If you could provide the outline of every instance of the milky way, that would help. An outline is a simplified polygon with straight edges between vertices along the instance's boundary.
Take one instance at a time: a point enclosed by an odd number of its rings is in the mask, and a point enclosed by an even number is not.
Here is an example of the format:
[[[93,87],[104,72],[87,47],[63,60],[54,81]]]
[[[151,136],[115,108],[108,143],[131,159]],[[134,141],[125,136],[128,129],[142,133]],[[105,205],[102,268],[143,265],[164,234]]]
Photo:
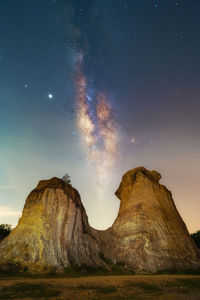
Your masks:
[[[88,86],[86,77],[84,74],[82,66],[84,56],[79,52],[76,57],[75,79],[76,95],[76,122],[84,148],[87,154],[87,157],[90,162],[94,163],[97,171],[97,176],[100,184],[111,172],[116,157],[117,141],[117,129],[113,115],[112,108],[106,95],[102,93],[92,93],[90,87]]]

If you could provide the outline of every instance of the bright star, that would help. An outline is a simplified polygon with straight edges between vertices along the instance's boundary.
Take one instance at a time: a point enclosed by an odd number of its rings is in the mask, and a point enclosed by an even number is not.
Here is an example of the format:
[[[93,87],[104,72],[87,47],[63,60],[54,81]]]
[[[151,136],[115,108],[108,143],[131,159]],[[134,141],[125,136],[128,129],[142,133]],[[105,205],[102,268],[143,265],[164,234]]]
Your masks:
[[[53,95],[52,94],[48,94],[48,98],[51,99],[53,98]]]

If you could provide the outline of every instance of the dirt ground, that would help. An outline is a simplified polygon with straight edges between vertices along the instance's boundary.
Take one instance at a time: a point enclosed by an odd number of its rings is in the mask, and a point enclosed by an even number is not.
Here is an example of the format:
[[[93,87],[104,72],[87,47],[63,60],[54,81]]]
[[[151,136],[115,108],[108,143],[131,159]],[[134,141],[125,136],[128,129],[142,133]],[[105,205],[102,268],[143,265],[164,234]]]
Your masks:
[[[116,276],[93,276],[73,278],[68,277],[56,278],[39,278],[17,277],[0,277],[0,300],[9,299],[35,299],[80,300],[89,300],[105,299],[109,300],[130,299],[163,299],[161,300],[168,299],[174,300],[178,299],[183,300],[200,300],[200,275],[120,275]]]

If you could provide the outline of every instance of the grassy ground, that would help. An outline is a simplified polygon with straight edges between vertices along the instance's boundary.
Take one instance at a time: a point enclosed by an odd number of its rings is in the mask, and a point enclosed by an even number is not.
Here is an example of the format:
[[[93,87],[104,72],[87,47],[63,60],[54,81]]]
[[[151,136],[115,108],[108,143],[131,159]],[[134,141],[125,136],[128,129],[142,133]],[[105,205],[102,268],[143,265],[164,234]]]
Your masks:
[[[44,278],[16,277],[10,277],[1,275],[0,286],[0,299],[21,299],[25,300],[32,299],[41,299],[74,300],[78,299],[91,300],[105,299],[109,300],[120,299],[134,300],[139,299],[141,300],[146,299],[169,299],[174,300],[178,299],[183,300],[200,300],[200,275],[139,275],[95,276],[87,276],[75,278],[66,277]]]

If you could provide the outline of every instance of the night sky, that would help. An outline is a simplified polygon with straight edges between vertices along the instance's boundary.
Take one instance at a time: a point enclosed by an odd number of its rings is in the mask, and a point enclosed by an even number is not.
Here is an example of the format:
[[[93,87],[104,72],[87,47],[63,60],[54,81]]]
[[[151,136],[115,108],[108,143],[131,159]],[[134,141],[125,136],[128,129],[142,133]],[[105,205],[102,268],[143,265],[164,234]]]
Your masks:
[[[121,180],[122,175],[129,169],[140,166],[156,170],[162,174],[161,182],[171,190],[176,205],[190,232],[200,229],[199,213],[200,209],[199,189],[200,147],[200,1],[196,0],[181,1],[163,0],[159,1],[143,0],[41,0],[0,0],[0,223],[16,224],[28,194],[41,179],[47,179],[55,176],[62,177],[65,173],[69,173],[73,185],[80,193],[91,225],[99,229],[106,228],[111,225],[117,215],[119,201],[114,194]]]

